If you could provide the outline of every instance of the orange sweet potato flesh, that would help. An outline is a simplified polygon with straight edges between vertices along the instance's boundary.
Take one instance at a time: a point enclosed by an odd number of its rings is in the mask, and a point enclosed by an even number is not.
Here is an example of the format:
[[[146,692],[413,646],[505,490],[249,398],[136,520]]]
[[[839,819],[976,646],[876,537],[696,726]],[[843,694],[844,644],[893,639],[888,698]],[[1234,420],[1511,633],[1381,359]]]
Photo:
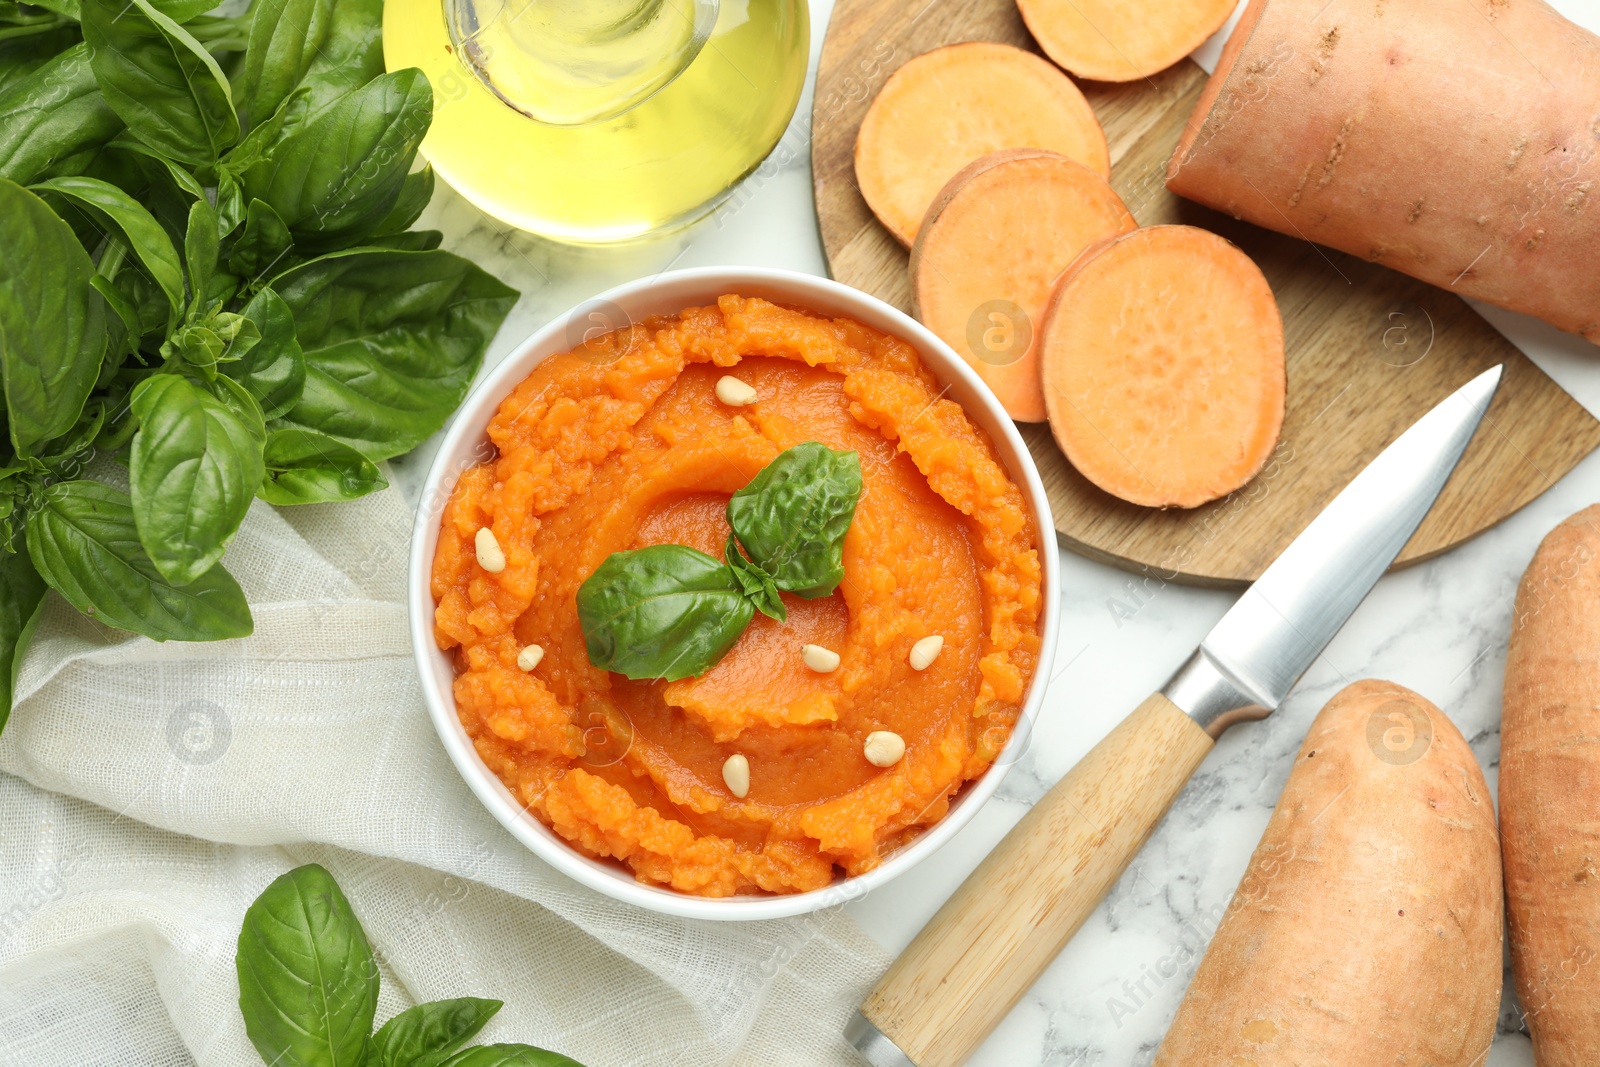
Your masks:
[[[1359,681],[1338,692],[1313,723],[1270,821],[1154,1060],[1154,1067],[1322,1067],[1482,1067],[1496,1028],[1502,981],[1502,883],[1493,802],[1475,756],[1449,718],[1420,695],[1386,681]]]
[[[1562,17],[1542,0],[1251,0],[1167,168],[1170,190],[1258,225],[1328,245],[1467,296],[1540,317],[1560,328],[1600,343],[1600,274],[1592,265],[1600,240],[1600,126],[1600,39]]]
[[[1600,1062],[1600,505],[1570,517],[1545,538],[1524,576],[1518,592],[1505,674],[1499,794],[1513,973],[1540,1067],[1591,1067]]]
[[[1262,469],[1275,447],[1282,426],[1286,393],[1283,326],[1270,286],[1250,258],[1217,234],[1189,226],[1154,226],[1124,235],[1079,258],[1059,284],[1044,318],[1040,371],[1050,425],[1059,446],[1078,471],[1106,492],[1132,503],[1157,507],[1195,507],[1239,489]]]
[[[1082,78],[1113,82],[1126,82],[1146,78],[1180,61],[1220,28],[1234,9],[1236,0],[1016,0],[1022,17],[1043,51],[1060,66]]]
[[[1047,417],[1039,370],[1039,329],[1055,282],[1084,250],[1137,227],[1123,202],[1101,176],[1061,155],[1037,149],[1010,149],[983,157],[960,171],[939,194],[922,224],[911,257],[914,309],[918,318],[962,356],[994,392],[1007,412],[1018,422],[1043,422]]]
[[[1105,178],[1110,174],[1109,152],[1104,132],[1084,96],[1068,77],[1041,57],[1007,45],[989,42],[969,42],[943,47],[911,59],[890,76],[863,118],[856,143],[855,168],[858,184],[869,207],[894,237],[909,247],[928,208],[948,180],[974,159],[1007,148],[1033,147],[1054,151],[1080,162]]]

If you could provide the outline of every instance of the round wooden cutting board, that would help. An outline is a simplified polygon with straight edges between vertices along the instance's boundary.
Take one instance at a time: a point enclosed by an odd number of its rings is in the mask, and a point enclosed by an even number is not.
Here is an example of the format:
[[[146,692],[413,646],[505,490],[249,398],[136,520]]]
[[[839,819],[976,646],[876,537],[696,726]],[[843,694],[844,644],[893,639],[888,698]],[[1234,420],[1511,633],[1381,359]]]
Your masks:
[[[1080,83],[1106,129],[1113,163],[1112,183],[1141,225],[1182,222],[1215,230],[1251,254],[1271,283],[1283,316],[1287,348],[1288,408],[1279,450],[1254,482],[1221,501],[1191,510],[1143,508],[1114,499],[1089,483],[1066,462],[1045,425],[1020,425],[1049,493],[1059,536],[1075,551],[1164,579],[1230,587],[1252,581],[1366,463],[1434,404],[1485,368],[1503,361],[1507,370],[1494,404],[1439,501],[1399,558],[1399,566],[1433,556],[1487,528],[1537,497],[1600,443],[1600,424],[1456,296],[1363,260],[1229,219],[1169,194],[1164,187],[1164,169],[1207,76],[1187,60],[1150,80],[1126,85]],[[909,310],[908,253],[874,220],[854,181],[853,156],[856,133],[866,108],[889,74],[908,59],[943,44],[990,39],[1036,50],[1011,0],[837,0],[821,55],[813,116],[813,172],[822,239],[835,278]]]

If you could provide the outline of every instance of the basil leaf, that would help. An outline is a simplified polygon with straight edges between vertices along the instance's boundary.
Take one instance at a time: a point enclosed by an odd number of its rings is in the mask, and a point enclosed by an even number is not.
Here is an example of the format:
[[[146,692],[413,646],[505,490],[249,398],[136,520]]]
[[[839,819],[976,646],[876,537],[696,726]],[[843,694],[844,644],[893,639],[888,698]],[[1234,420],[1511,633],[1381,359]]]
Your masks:
[[[778,621],[785,621],[787,613],[773,577],[742,554],[734,536],[730,533],[725,550],[725,558],[746,597],[750,599],[756,609]]]
[[[137,632],[158,640],[204,641],[246,636],[253,630],[248,608],[237,582],[219,565],[185,588],[175,588],[160,575],[139,541],[130,497],[98,482],[80,480],[54,483],[45,489],[39,507],[29,515],[25,532],[28,554],[41,577],[80,611],[115,627]]]
[[[132,137],[125,135],[112,142],[107,149],[126,154],[135,165],[144,179],[146,187],[141,199],[176,245],[182,243],[191,206],[195,200],[206,198],[206,194],[196,178],[181,165],[162,156],[153,149]]]
[[[112,281],[112,287],[137,315],[140,328],[140,338],[164,334],[170,315],[170,303],[146,272],[121,270]],[[104,364],[100,378],[105,378]],[[113,302],[113,310],[118,306]]]
[[[221,559],[228,541],[236,532],[264,475],[262,448],[265,434],[258,413],[254,419],[176,374],[159,374],[139,384],[132,392],[132,410],[140,425],[133,441],[130,463],[132,503],[140,540],[160,574],[175,586],[185,586],[204,575]]]
[[[90,286],[94,268],[69,227],[40,198],[8,180],[0,179],[0,320],[0,379],[3,383],[12,441],[18,455],[30,456],[36,447],[73,427],[95,383],[107,347],[106,305]]]
[[[258,402],[266,419],[274,419],[291,409],[300,398],[306,378],[305,362],[295,332],[293,313],[273,289],[267,288],[258,291],[241,313],[254,324],[261,337],[229,372],[230,376],[247,390]]]
[[[443,1062],[439,1067],[582,1067],[584,1066],[563,1055],[531,1046],[518,1044],[495,1044],[474,1047],[462,1050]]]
[[[219,7],[219,0],[150,0],[152,7],[178,23],[184,24]]]
[[[245,171],[241,178],[250,196],[270,204],[292,231],[328,239],[360,233],[384,220],[396,203],[417,150],[432,118],[432,92],[426,77],[415,67],[380,76],[286,134],[267,156]]]
[[[193,199],[206,199],[205,191],[198,181],[188,170],[176,163],[157,154],[148,154],[146,157],[160,162],[175,188],[181,193],[186,194]],[[147,146],[140,146],[140,150],[151,153]]]
[[[173,5],[162,0],[152,0],[154,5],[183,25],[186,30],[215,57],[219,57],[219,64],[223,55],[241,53],[246,49],[249,29],[248,13],[232,16],[214,13],[197,15],[185,18],[173,12]]]
[[[16,678],[23,656],[37,626],[47,586],[34,567],[26,552],[13,551],[0,554],[0,730],[6,724],[13,705]],[[8,510],[14,504],[8,500]]]
[[[243,277],[252,278],[269,273],[286,259],[292,249],[292,239],[287,226],[269,204],[257,199],[251,199],[246,209],[244,231],[232,245],[228,254],[228,269]]]
[[[384,1024],[373,1037],[364,1067],[435,1067],[479,1031],[503,1005],[502,1001],[465,997],[420,1004],[397,1015]]]
[[[293,91],[269,117],[253,126],[230,151],[223,161],[223,167],[236,176],[240,174],[267,156],[283,133],[286,126],[291,102],[307,94],[308,90],[301,88]]]
[[[252,9],[248,44],[235,86],[238,112],[242,128],[250,130],[274,115],[310,69],[314,59],[323,48],[332,27],[335,0],[258,0]]]
[[[141,204],[120,188],[95,178],[76,176],[50,179],[32,186],[36,190],[44,190],[69,199],[110,220],[121,232],[130,247],[171,302],[173,322],[183,308],[184,280],[183,267],[171,240],[152,214]]]
[[[180,24],[187,24],[220,6],[217,0],[150,0],[151,7]],[[80,0],[42,0],[37,6],[44,6],[61,13],[75,20],[81,20]],[[217,22],[230,21],[218,17]]]
[[[83,455],[101,431],[106,418],[106,403],[104,398],[96,397],[89,402],[72,429],[65,434],[51,441],[45,450],[47,454],[39,458],[42,464],[60,477],[69,477],[55,469],[67,465],[78,465],[89,458]]]
[[[210,53],[176,22],[153,7],[148,0],[83,0],[83,31],[92,52],[91,64],[106,101],[136,136],[161,153],[182,163],[201,164],[215,162],[238,139],[239,129],[228,84]]]
[[[271,283],[292,311],[308,374],[301,399],[280,421],[282,425],[315,430],[343,441],[375,461],[407,452],[435,432],[460,403],[479,366],[483,352],[517,297],[516,292],[464,259],[443,251],[404,252],[354,250],[313,260],[280,275]]]
[[[279,1067],[357,1067],[361,1065],[374,1018],[379,982],[377,967],[362,928],[337,883],[323,867],[312,863],[293,870],[274,880],[245,913],[236,956],[241,1011],[248,1036],[266,1063]]]
[[[65,17],[75,20],[79,19],[79,0],[28,0],[35,6]]]
[[[241,186],[227,171],[219,168],[217,179],[215,208],[219,235],[225,237],[233,233],[244,220],[246,209]]]
[[[258,491],[260,498],[276,506],[356,499],[387,487],[388,483],[373,462],[350,446],[313,431],[292,429],[274,429],[267,436],[264,452],[266,475]]]
[[[74,22],[63,21],[51,15],[42,16],[54,24],[39,26],[35,32],[0,42],[0,92],[3,92],[58,56],[62,52],[81,42],[81,33]]]
[[[431,166],[425,166],[420,170],[407,174],[402,184],[399,195],[389,213],[370,229],[372,235],[380,236],[400,233],[409,229],[418,219],[431,201],[435,186],[435,175]]]
[[[575,599],[591,665],[637,679],[678,679],[698,675],[715,665],[737,641],[755,612],[730,568],[708,555],[683,545],[666,544],[612,554],[581,584]]]
[[[364,240],[359,247],[366,249],[374,249],[408,251],[426,251],[438,248],[442,241],[442,232],[437,230],[410,230],[402,232],[375,236]]]
[[[305,94],[289,102],[287,120],[291,126],[317,114],[383,73],[385,69],[382,44],[383,0],[335,0],[328,32],[292,86],[306,89]]]
[[[90,279],[90,284],[102,297],[117,316],[117,320],[108,320],[108,340],[112,348],[121,347],[130,355],[137,355],[144,332],[144,327],[138,307],[116,287],[115,283],[97,272]],[[121,335],[117,336],[114,326],[117,321],[121,324]],[[102,365],[102,370],[109,361]]]
[[[185,265],[190,286],[190,299],[189,312],[191,316],[204,314],[208,308],[212,282],[218,265],[220,239],[216,214],[209,202],[202,197],[191,204],[185,235]]]
[[[86,45],[80,43],[56,56],[0,94],[0,176],[25,184],[53,172],[64,161],[108,143],[123,129],[123,122],[104,98],[97,83]]]
[[[843,579],[842,542],[854,514],[863,483],[858,453],[834,451],[817,442],[807,442],[784,451],[730,498],[726,515],[735,534],[755,563],[772,576],[778,589],[809,599],[830,595]]]

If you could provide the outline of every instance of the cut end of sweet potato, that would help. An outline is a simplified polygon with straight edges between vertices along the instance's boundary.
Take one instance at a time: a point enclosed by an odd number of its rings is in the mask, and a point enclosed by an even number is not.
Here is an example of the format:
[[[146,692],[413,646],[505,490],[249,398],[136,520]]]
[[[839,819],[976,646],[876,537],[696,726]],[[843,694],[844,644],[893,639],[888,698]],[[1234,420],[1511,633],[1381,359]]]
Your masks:
[[[857,182],[868,205],[892,235],[909,247],[930,204],[950,178],[975,159],[1006,148],[1039,148],[1059,153],[1108,178],[1111,164],[1105,135],[1088,101],[1067,76],[1041,57],[1011,46],[989,42],[968,42],[944,47],[913,58],[891,75],[867,111],[858,134],[855,156]]]
[[[1127,82],[1149,77],[1180,61],[1219,29],[1234,9],[1236,0],[1018,0],[1018,7],[1027,26],[1046,55],[1068,71],[1082,78],[1112,82]]]
[[[1050,424],[1057,442],[1078,471],[1106,492],[1137,505],[1193,508],[1241,488],[1261,470],[1274,449],[1283,423],[1286,390],[1283,327],[1271,287],[1252,260],[1228,241],[1208,231],[1188,226],[1155,226],[1122,236],[1080,259],[1060,282],[1046,315],[1041,343],[1041,372]]]
[[[1047,416],[1039,369],[1039,341],[1044,313],[1056,281],[1087,248],[1137,228],[1124,203],[1100,175],[1062,155],[1026,147],[992,153],[964,167],[939,193],[920,227],[911,260],[915,315],[976,370],[1014,420],[1041,423]]]

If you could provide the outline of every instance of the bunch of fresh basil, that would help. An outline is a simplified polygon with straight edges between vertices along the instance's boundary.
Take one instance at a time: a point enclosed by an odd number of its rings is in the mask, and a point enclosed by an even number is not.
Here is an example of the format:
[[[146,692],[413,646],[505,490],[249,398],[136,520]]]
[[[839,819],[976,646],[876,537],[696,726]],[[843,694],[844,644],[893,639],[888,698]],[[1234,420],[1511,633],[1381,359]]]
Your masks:
[[[787,618],[780,591],[811,600],[832,594],[843,579],[842,547],[863,487],[858,453],[834,451],[817,442],[805,442],[782,452],[729,500],[727,515],[731,530],[722,561],[685,545],[665,544],[611,554],[579,588],[576,601],[591,664],[636,679],[678,679],[699,675],[717,663],[740,637],[758,610],[780,621]]]
[[[501,1001],[466,997],[420,1004],[397,1015],[372,1032],[380,981],[377,965],[363,930],[341,890],[326,868],[310,863],[276,878],[247,910],[239,936],[236,963],[240,989],[240,1006],[248,1036],[266,1063],[278,1067],[583,1067],[567,1057],[529,1045],[505,1044],[463,1047],[503,1005]]]
[[[0,726],[10,705],[10,681],[48,585],[86,614],[160,640],[210,640],[248,635],[253,623],[240,588],[219,562],[255,496],[279,505],[351,499],[385,486],[376,463],[407,451],[434,433],[460,402],[516,293],[467,261],[438,249],[440,233],[408,231],[431,198],[432,171],[411,169],[432,115],[432,89],[418,69],[383,73],[380,0],[260,0],[242,17],[205,16],[216,0],[0,0],[0,380],[5,398],[0,450]],[[82,477],[90,461],[104,456],[127,465],[129,493]]]

